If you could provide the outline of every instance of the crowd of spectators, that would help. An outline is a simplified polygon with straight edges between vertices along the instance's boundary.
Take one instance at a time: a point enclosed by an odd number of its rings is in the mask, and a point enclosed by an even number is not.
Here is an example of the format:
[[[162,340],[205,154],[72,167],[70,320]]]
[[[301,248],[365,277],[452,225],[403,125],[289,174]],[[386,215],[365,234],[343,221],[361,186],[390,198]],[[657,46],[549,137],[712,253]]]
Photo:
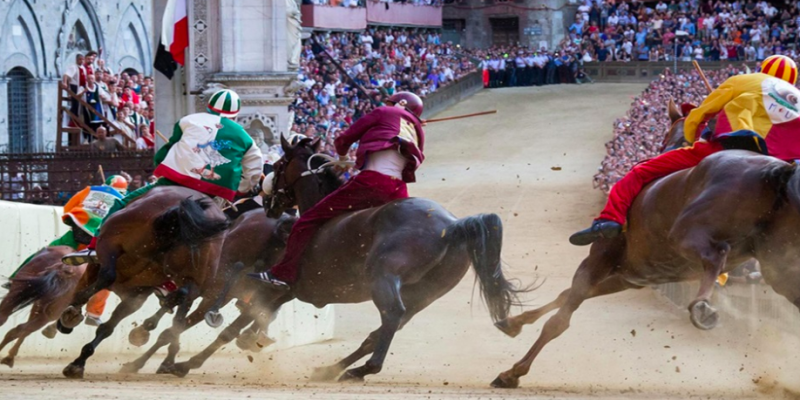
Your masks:
[[[366,7],[366,0],[302,0],[302,4],[313,5],[326,5],[338,7]],[[438,6],[443,4],[443,0],[370,0],[383,3],[394,3],[411,4],[425,6]]]
[[[668,114],[668,104],[671,98],[676,104],[688,103],[699,105],[708,93],[697,72],[681,72],[674,74],[666,70],[638,96],[634,97],[631,107],[625,116],[616,120],[613,125],[613,139],[605,144],[607,153],[598,172],[594,177],[594,186],[606,192],[636,164],[656,156],[660,153],[663,140],[671,124]],[[712,87],[716,87],[729,77],[746,72],[747,68],[730,66],[716,71],[704,71]]]
[[[333,141],[339,133],[377,106],[382,105],[382,99],[399,91],[411,91],[423,97],[451,84],[476,68],[467,56],[459,53],[459,48],[449,43],[443,43],[438,31],[397,28],[376,28],[372,27],[362,32],[352,33],[332,33],[318,34],[304,43],[298,74],[299,89],[289,111],[294,113],[293,132],[312,137],[323,137],[326,151],[333,152]],[[331,56],[340,63],[342,69],[338,68],[325,53]]]
[[[466,52],[474,57],[481,60],[480,67],[483,71],[484,86],[490,88],[520,86],[538,86],[556,84],[582,83],[593,82],[583,70],[583,64],[579,58],[575,58],[570,52],[564,51],[549,52],[545,47],[536,51],[523,46],[493,46],[486,50],[471,50]]]
[[[783,4],[749,0],[724,1],[720,0],[673,0],[644,3],[637,0],[586,0],[578,9],[574,22],[569,28],[569,36],[560,46],[564,51],[568,47],[577,47],[577,51],[572,50],[569,54],[586,62],[601,61],[672,61],[676,55],[682,61],[702,60],[713,61],[760,61],[773,54],[784,54],[796,59],[800,37],[797,31],[800,20],[799,2],[795,0],[784,0]]]
[[[139,73],[112,70],[98,52],[90,51],[85,54],[77,54],[74,63],[67,67],[62,78],[65,85],[84,102],[71,99],[70,112],[79,119],[81,124],[68,117],[63,118],[65,126],[83,129],[79,143],[69,143],[73,145],[81,144],[90,146],[92,151],[111,152],[129,149],[145,150],[154,148],[154,83],[152,78]]]

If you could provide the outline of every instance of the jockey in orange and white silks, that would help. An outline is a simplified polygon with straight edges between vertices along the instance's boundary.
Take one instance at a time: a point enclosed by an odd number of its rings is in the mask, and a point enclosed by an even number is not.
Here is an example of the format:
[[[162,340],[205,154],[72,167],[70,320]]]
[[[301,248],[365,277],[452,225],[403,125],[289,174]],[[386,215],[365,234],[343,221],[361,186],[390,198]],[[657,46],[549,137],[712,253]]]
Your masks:
[[[388,105],[377,108],[357,121],[334,141],[340,160],[346,160],[348,151],[353,144],[358,142],[356,166],[361,171],[349,181],[302,214],[292,228],[283,259],[268,271],[249,276],[279,288],[286,288],[297,279],[300,260],[304,250],[320,227],[330,220],[342,214],[379,206],[394,200],[408,197],[406,182],[415,182],[415,171],[423,161],[424,134],[420,118],[423,108],[422,100],[415,94],[408,92],[398,92],[385,101]]]
[[[749,150],[789,161],[800,159],[800,91],[794,85],[797,79],[797,67],[792,59],[777,54],[763,61],[760,73],[732,76],[709,95],[700,106],[690,112],[684,123],[685,138],[692,146],[673,150],[637,165],[611,188],[606,206],[592,226],[572,235],[569,241],[575,245],[587,245],[600,238],[608,238],[618,236],[626,222],[628,210],[638,194],[648,183],[677,171],[693,167],[709,155],[727,149]],[[714,132],[709,132],[708,139],[697,128],[714,114],[718,117]]]

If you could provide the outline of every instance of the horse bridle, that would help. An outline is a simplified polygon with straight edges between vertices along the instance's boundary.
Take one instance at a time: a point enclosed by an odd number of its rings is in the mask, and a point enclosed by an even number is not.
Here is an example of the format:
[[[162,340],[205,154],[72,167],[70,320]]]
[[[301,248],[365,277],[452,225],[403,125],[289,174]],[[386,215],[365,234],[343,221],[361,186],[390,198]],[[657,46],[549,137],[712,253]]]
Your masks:
[[[321,153],[314,153],[307,159],[307,170],[302,172],[296,179],[282,188],[273,191],[270,197],[270,210],[275,206],[277,194],[283,195],[291,204],[296,204],[297,200],[294,196],[293,187],[302,179],[309,176],[313,176],[321,183],[317,174],[324,172],[326,168],[333,166],[354,166],[356,163],[349,161],[341,161],[327,154]],[[285,169],[288,164],[288,160],[284,157],[274,164],[272,188],[278,187],[278,181],[282,176],[285,181]],[[312,168],[312,160],[316,158],[324,158],[326,162],[316,168]]]

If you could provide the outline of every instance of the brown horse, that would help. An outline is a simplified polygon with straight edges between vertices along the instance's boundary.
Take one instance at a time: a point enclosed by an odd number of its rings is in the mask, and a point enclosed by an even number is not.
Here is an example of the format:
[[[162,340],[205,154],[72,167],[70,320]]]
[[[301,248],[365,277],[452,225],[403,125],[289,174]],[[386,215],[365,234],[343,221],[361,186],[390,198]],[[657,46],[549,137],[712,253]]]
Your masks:
[[[341,380],[362,380],[365,375],[379,373],[395,333],[415,315],[457,285],[472,263],[480,284],[482,294],[495,321],[505,318],[517,292],[511,283],[504,278],[501,266],[502,226],[500,218],[493,213],[458,219],[430,199],[410,198],[391,202],[385,205],[352,213],[333,219],[321,228],[307,248],[301,263],[301,277],[288,293],[264,291],[264,300],[272,310],[294,297],[319,307],[334,303],[357,303],[372,300],[381,314],[381,327],[370,334],[356,351],[334,365],[316,370],[312,379],[327,380],[336,378],[350,365],[367,355],[373,354],[363,366],[348,370]],[[281,139],[285,155],[275,166],[273,185],[276,195],[268,205],[268,217],[279,217],[286,208],[299,204],[301,214],[341,184],[339,178],[330,171],[308,161],[316,152],[319,140],[304,139],[294,146]],[[217,340],[210,348],[186,362],[175,365],[176,375],[199,366],[225,339],[232,340],[236,330],[245,327],[242,321],[239,326],[232,326],[229,336]]]
[[[72,267],[62,263],[61,258],[75,250],[67,246],[53,246],[44,248],[22,267],[15,277],[11,279],[9,291],[0,303],[0,326],[4,325],[11,314],[21,310],[28,306],[32,306],[28,320],[9,330],[0,344],[0,351],[12,341],[17,340],[7,356],[0,361],[3,364],[13,368],[15,357],[26,337],[58,319],[64,309],[68,306],[78,284],[86,269],[86,265]],[[49,334],[45,335],[52,338]]]
[[[119,322],[140,308],[155,287],[171,278],[180,288],[176,320],[184,320],[187,325],[205,317],[205,313],[211,310],[225,283],[224,278],[217,276],[215,267],[220,255],[223,236],[218,234],[228,229],[229,221],[219,208],[206,196],[194,190],[178,186],[156,187],[107,219],[99,233],[97,252],[100,266],[91,266],[89,270],[97,270],[97,279],[87,287],[81,287],[59,321],[60,325],[69,328],[75,326],[82,319],[80,308],[99,290],[110,289],[122,299],[108,321],[98,327],[94,340],[84,346],[79,357],[64,369],[63,374],[70,378],[82,378],[86,361],[102,341],[111,334]],[[185,317],[193,300],[200,296],[204,299],[191,315]],[[171,345],[177,354],[178,341],[170,340]],[[164,363],[171,364],[174,360],[166,359]]]
[[[538,309],[498,322],[497,326],[512,337],[520,333],[523,325],[532,323],[553,310],[559,311],[545,323],[541,334],[527,354],[509,370],[501,373],[492,383],[493,387],[516,388],[520,377],[527,374],[533,361],[547,343],[561,335],[568,328],[572,314],[586,299],[653,285],[699,279],[701,283],[696,298],[689,306],[691,322],[700,329],[712,329],[718,321],[718,314],[709,303],[717,276],[753,257],[760,262],[765,280],[778,293],[800,308],[800,269],[796,267],[797,249],[800,245],[800,175],[794,166],[774,158],[745,151],[731,150],[713,154],[694,168],[678,172],[648,185],[635,200],[630,210],[627,230],[617,238],[596,241],[573,277],[572,286],[560,294],[556,300]]]
[[[250,279],[239,279],[244,267],[249,271],[256,269],[262,270],[278,261],[285,247],[285,238],[288,233],[281,231],[283,221],[267,218],[262,209],[254,209],[243,214],[235,220],[231,227],[224,235],[224,242],[218,264],[218,271],[232,287],[228,288],[214,308],[219,309],[233,299],[239,299],[241,303],[242,313],[247,315],[260,313],[259,307],[248,304],[255,294],[263,285]],[[124,365],[121,372],[130,373],[139,371],[158,349],[179,340],[179,335],[201,321],[199,317],[191,322],[175,318],[172,327],[162,332],[155,343],[145,354],[133,361]],[[261,348],[254,344],[259,339],[265,339],[266,334],[257,326],[239,345],[253,351]],[[153,323],[146,323],[132,331],[130,337],[132,342],[140,343],[147,341],[148,331],[154,328]],[[172,363],[166,362],[159,367],[159,373],[172,373]],[[167,360],[174,360],[178,349],[170,345]],[[163,315],[160,310],[153,318]]]

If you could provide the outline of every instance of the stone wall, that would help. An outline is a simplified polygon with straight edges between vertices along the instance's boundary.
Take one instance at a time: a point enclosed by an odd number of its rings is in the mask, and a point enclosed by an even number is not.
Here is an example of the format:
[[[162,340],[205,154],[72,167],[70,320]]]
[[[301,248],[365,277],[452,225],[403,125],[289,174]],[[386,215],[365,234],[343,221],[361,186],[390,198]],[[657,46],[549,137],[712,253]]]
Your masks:
[[[447,20],[464,20],[466,24],[460,34],[460,45],[471,48],[486,48],[491,46],[493,42],[491,19],[515,17],[519,18],[519,43],[525,46],[540,47],[543,41],[550,50],[565,36],[568,26],[573,22],[576,8],[566,0],[521,0],[501,2],[496,0],[492,3],[481,0],[463,0],[457,3],[445,5],[443,12],[443,20],[446,26]]]
[[[29,83],[30,91],[28,108],[31,151],[53,151],[56,132],[57,82],[68,65],[74,63],[75,53],[103,49],[103,57],[115,72],[130,68],[148,75],[152,74],[153,54],[151,6],[151,0],[0,0],[0,98],[0,152],[8,151],[9,135],[8,73],[13,69],[24,68],[30,75]]]
[[[628,83],[649,82],[657,78],[668,68],[671,72],[676,66],[678,70],[689,71],[694,69],[692,63],[688,62],[652,62],[641,61],[643,62],[593,62],[584,64],[586,74],[596,81],[601,82]],[[701,67],[705,70],[717,70],[734,64],[738,66],[742,62],[702,62]],[[751,69],[755,70],[755,65],[750,65]]]

